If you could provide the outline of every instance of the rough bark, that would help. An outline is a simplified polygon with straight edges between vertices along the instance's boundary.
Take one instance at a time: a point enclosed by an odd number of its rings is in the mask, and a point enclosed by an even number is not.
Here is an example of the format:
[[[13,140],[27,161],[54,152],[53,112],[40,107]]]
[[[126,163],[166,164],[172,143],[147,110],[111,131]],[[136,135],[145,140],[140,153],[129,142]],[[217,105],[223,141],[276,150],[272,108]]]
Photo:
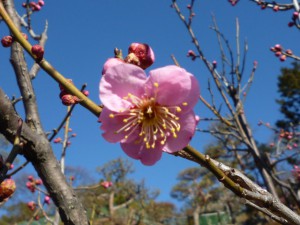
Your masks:
[[[31,162],[44,184],[49,194],[59,210],[62,221],[67,225],[85,225],[89,224],[85,211],[81,203],[78,199],[73,190],[68,184],[64,176],[61,172],[60,166],[54,155],[49,142],[44,135],[40,135],[35,131],[32,130],[25,122],[22,127],[21,138],[24,143],[24,148],[23,153],[25,158]],[[0,89],[0,132],[11,142],[13,142],[18,126],[18,121],[19,117],[10,101],[4,93],[2,89]]]

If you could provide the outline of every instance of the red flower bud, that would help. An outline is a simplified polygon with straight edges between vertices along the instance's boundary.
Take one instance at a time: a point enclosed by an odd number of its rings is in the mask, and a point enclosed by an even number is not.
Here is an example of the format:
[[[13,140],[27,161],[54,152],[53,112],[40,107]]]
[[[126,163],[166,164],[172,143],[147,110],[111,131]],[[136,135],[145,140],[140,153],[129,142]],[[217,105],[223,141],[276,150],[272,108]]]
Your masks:
[[[33,201],[31,201],[27,203],[27,207],[32,211],[34,211],[35,207],[36,207],[36,203]]]
[[[299,16],[299,12],[294,12],[293,15],[293,19],[297,19]]]
[[[77,97],[70,94],[65,94],[67,95],[63,95],[61,98],[63,104],[67,106],[69,106],[75,104],[79,102],[79,99]]]
[[[215,59],[212,63],[213,67],[216,68],[217,66],[217,61]]]
[[[293,53],[291,49],[287,49],[285,52],[287,53],[285,54],[292,55]]]
[[[281,62],[284,62],[286,59],[286,55],[281,55],[279,59],[280,59]]]
[[[2,38],[1,42],[3,47],[10,47],[12,45],[13,41],[13,40],[12,36],[6,36]]]
[[[22,32],[22,36],[27,40],[28,40],[28,38],[27,34],[23,33]]]
[[[50,197],[49,196],[45,196],[44,201],[44,203],[49,205],[50,203]]]
[[[38,45],[34,45],[33,47],[32,45],[31,51],[34,56],[37,56],[35,57],[39,60],[43,59],[44,52],[44,48],[42,46]]]
[[[30,174],[27,178],[28,180],[32,182],[34,179],[35,178],[31,175]]]
[[[153,51],[149,45],[141,43],[132,43],[129,47],[128,51],[128,55],[125,59],[125,62],[129,63],[134,64],[142,68],[142,69],[146,69],[147,68],[153,64],[155,60],[155,56]]]
[[[278,57],[282,55],[281,51],[277,51],[276,53],[275,51],[275,56]]]
[[[87,90],[85,90],[82,92],[85,96],[89,96],[89,91]]]
[[[15,191],[16,187],[16,185],[14,181],[15,180],[9,179],[7,179],[3,181],[0,185],[0,202],[4,201],[3,200],[8,198],[12,196]]]
[[[45,4],[43,0],[39,0],[38,3],[40,6],[44,6],[44,4]]]
[[[276,5],[273,7],[273,11],[277,12],[278,10],[279,12],[279,7],[280,6]]]
[[[36,179],[35,182],[36,185],[42,185],[43,183],[41,179]]]
[[[31,9],[34,11],[40,11],[41,10],[41,6],[38,4],[37,4]]]
[[[63,140],[59,137],[53,140],[55,141],[52,142],[56,143],[59,143]]]
[[[281,51],[282,49],[281,45],[280,44],[276,44],[274,47],[276,51]]]

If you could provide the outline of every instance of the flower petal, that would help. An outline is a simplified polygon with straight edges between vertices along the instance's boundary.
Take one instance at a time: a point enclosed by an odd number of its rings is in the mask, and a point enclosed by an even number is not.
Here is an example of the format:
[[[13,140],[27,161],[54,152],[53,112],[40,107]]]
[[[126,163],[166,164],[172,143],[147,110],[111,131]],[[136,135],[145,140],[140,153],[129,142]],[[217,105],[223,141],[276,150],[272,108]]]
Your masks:
[[[106,73],[107,69],[113,66],[119,65],[120,64],[125,63],[124,61],[118,58],[108,58],[110,59],[106,59],[108,60],[104,63],[102,71],[102,75],[104,75]]]
[[[102,103],[109,109],[113,111],[118,112],[123,110],[131,105],[131,103],[123,99],[130,93],[137,96],[141,96],[144,92],[143,88],[146,80],[147,79],[144,70],[136,66],[129,64],[124,63],[108,68],[106,72],[102,77],[99,87],[100,94],[99,96]]]
[[[136,144],[133,142],[129,143],[121,143],[121,146],[123,150],[129,157],[140,160],[144,165],[148,165],[149,166],[154,164],[161,158],[162,154],[162,146],[159,146],[159,148],[151,149],[146,149],[144,143],[140,144]]]
[[[125,140],[125,135],[128,133],[123,132],[117,133],[115,132],[122,128],[125,124],[124,124],[123,120],[126,116],[116,116],[113,118],[110,117],[110,114],[113,114],[114,112],[104,107],[99,118],[99,121],[103,124],[99,127],[105,132],[102,135],[107,141],[112,143],[121,142],[129,142],[137,136],[140,131],[137,130],[137,131],[132,134],[126,139]]]
[[[189,72],[188,74],[184,69],[177,66],[165,66],[167,67],[160,68],[150,71],[150,75],[146,83],[145,89],[145,93],[149,94],[152,96],[154,96],[159,104],[168,106],[172,105],[173,106],[178,105],[184,102],[190,92],[192,85]],[[158,88],[155,88],[155,84],[158,84]]]
[[[189,93],[184,101],[184,103],[188,103],[187,104],[182,106],[181,108],[183,113],[187,111],[192,110],[196,104],[199,100],[200,92],[199,84],[198,83],[198,79],[197,81],[196,77],[189,73],[191,81],[191,88]]]
[[[116,134],[115,131],[119,130],[123,124],[122,122],[122,118],[119,117],[111,118],[108,116],[113,112],[106,108],[103,108],[103,109],[99,118],[99,121],[102,123],[100,127],[104,132],[102,135],[108,142],[112,142],[113,143],[121,141],[123,138],[124,140],[124,134],[122,133]]]
[[[167,140],[166,144],[162,150],[169,153],[173,153],[179,151],[185,147],[186,146],[187,146],[194,134],[196,126],[196,122],[195,115],[193,111],[191,111],[182,115],[181,116],[179,122],[180,122],[181,128],[179,132],[178,133],[177,138],[173,138],[171,137]]]

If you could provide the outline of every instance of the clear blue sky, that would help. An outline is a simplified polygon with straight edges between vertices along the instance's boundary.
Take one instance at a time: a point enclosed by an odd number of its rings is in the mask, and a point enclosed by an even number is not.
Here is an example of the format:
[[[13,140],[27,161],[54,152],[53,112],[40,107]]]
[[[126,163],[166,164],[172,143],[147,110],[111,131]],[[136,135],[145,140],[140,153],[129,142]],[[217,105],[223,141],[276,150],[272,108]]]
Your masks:
[[[33,15],[33,26],[38,34],[42,31],[45,20],[49,21],[48,39],[45,50],[45,57],[54,67],[68,78],[72,78],[74,83],[80,88],[83,83],[87,83],[91,99],[99,104],[98,85],[101,75],[102,66],[106,59],[113,56],[113,49],[117,47],[123,49],[125,53],[130,43],[135,42],[144,42],[152,46],[156,56],[156,62],[150,69],[172,64],[170,55],[174,54],[182,66],[192,73],[199,79],[202,95],[208,99],[207,80],[210,76],[208,72],[199,61],[193,62],[186,57],[187,50],[194,48],[187,32],[175,12],[170,6],[171,1],[165,0],[129,0],[101,1],[97,0],[83,1],[45,1],[45,5],[39,13]],[[211,0],[209,1],[196,1],[195,8],[194,28],[207,59],[220,61],[219,50],[215,33],[209,28],[212,24],[212,13],[216,16],[219,26],[234,47],[235,41],[235,19],[239,17],[242,42],[245,37],[249,45],[249,51],[245,77],[250,74],[253,61],[257,60],[259,64],[253,85],[247,99],[245,112],[254,131],[255,138],[261,142],[270,140],[271,134],[267,130],[256,125],[259,119],[273,123],[280,117],[275,100],[279,96],[276,92],[277,76],[280,72],[280,67],[289,66],[291,61],[281,63],[269,50],[270,46],[280,43],[286,48],[290,48],[296,53],[300,53],[299,38],[299,30],[286,26],[293,12],[274,12],[270,9],[263,11],[256,5],[247,1],[240,1],[238,5],[233,7],[225,0]],[[69,150],[66,163],[70,165],[84,167],[94,174],[96,167],[118,157],[127,157],[122,151],[119,145],[107,143],[102,137],[96,117],[79,105],[74,111],[71,121],[71,126],[77,134]],[[145,179],[148,187],[161,189],[159,200],[171,200],[169,193],[172,187],[176,182],[176,176],[182,170],[196,164],[165,154],[156,165],[149,167],[144,166],[138,161],[131,160],[136,170],[133,176],[138,180]],[[33,82],[36,93],[44,128],[49,131],[58,126],[67,108],[60,103],[58,86],[45,72],[40,72],[38,76]],[[10,96],[19,94],[11,67],[8,60],[9,49],[2,48],[0,52],[0,86]],[[213,139],[207,134],[197,133],[191,144],[200,150]],[[211,116],[202,104],[196,107],[196,113],[201,117]],[[7,30],[2,22],[0,32],[1,36],[7,35]],[[205,128],[208,123],[200,123],[199,128]],[[54,146],[55,152],[60,153],[60,147]],[[178,1],[188,5],[189,1]]]

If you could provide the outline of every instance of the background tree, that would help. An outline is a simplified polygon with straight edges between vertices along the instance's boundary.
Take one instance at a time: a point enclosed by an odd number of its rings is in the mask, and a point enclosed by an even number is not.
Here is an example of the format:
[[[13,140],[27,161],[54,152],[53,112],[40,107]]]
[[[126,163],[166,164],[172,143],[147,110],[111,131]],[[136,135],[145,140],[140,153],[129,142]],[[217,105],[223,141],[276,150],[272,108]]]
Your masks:
[[[98,117],[102,111],[102,107],[92,101],[61,74],[43,57],[44,51],[45,31],[39,36],[34,35],[31,24],[31,15],[43,7],[43,1],[33,3],[28,1],[24,4],[26,11],[25,16],[19,16],[14,6],[14,0],[0,1],[0,15],[12,33],[3,39],[4,47],[11,47],[11,61],[17,80],[17,85],[21,93],[24,112],[24,122],[20,119],[22,114],[15,105],[15,101],[8,98],[4,91],[0,88],[0,130],[10,142],[14,144],[13,149],[18,151],[11,151],[4,164],[0,176],[2,180],[8,176],[7,170],[17,154],[24,156],[27,161],[31,163],[43,181],[48,192],[59,210],[62,221],[66,224],[77,224],[84,225],[89,223],[89,217],[61,168],[50,144],[51,139],[46,134],[42,126],[33,87],[32,79],[36,76],[36,71],[32,74],[27,65],[27,60],[24,56],[23,49],[27,51],[28,59],[33,58],[34,68],[41,68],[59,83],[62,90],[61,99],[68,100],[65,104],[71,104],[79,103]],[[245,78],[245,62],[248,46],[245,42],[243,54],[240,50],[240,44],[237,40],[236,57],[227,41],[215,22],[212,28],[216,33],[221,54],[220,67],[216,61],[208,61],[213,56],[205,55],[203,50],[193,30],[196,1],[191,0],[189,5],[181,2],[179,7],[176,0],[172,0],[172,6],[184,24],[191,38],[197,53],[188,51],[193,61],[200,59],[213,79],[216,89],[226,109],[221,108],[222,103],[214,103],[215,96],[209,83],[209,97],[211,101],[206,101],[203,96],[199,96],[202,102],[214,116],[213,120],[221,121],[226,128],[218,130],[229,142],[229,146],[236,152],[241,147],[235,144],[236,139],[240,142],[245,155],[250,157],[258,169],[262,183],[262,188],[244,175],[239,169],[230,167],[198,151],[189,144],[174,155],[194,161],[210,170],[215,177],[234,193],[245,200],[247,204],[268,215],[275,220],[285,224],[300,224],[299,215],[280,201],[280,187],[284,187],[292,193],[291,187],[285,181],[272,167],[273,161],[262,152],[254,138],[252,129],[246,117],[247,113],[243,103],[252,83],[257,64],[255,60],[249,76]],[[113,209],[124,204],[130,206],[129,202],[135,194],[144,189],[142,184],[137,186],[134,182],[120,179],[120,184],[126,186],[128,193],[118,188],[108,191],[108,208]],[[265,7],[273,7],[274,11],[294,9],[297,13],[299,10],[299,3],[293,0],[293,4],[284,5],[254,1]],[[26,36],[20,33],[21,27],[25,28],[31,36],[30,42],[26,40]],[[155,143],[157,128],[146,139]],[[169,127],[176,123],[176,130],[180,130],[175,117],[171,116]],[[109,213],[114,221],[117,215],[117,210],[113,210]],[[280,60],[285,60],[288,56],[280,51]],[[208,192],[215,186],[207,186],[204,182],[203,186]],[[239,39],[239,25],[237,21],[236,39]],[[162,142],[164,145],[170,134],[166,133]],[[146,215],[142,209],[138,221]],[[110,181],[105,180],[102,186],[106,188]],[[39,41],[38,45],[31,46],[32,41]],[[290,134],[284,133],[283,138],[289,139]],[[286,151],[274,151],[281,156]],[[178,114],[182,109],[176,107]],[[91,219],[95,211],[91,210]],[[217,131],[210,130],[211,135]],[[184,14],[179,8],[185,9]],[[279,163],[277,156],[273,156]],[[174,63],[179,65],[175,58]],[[123,127],[126,131],[129,127]],[[299,201],[295,196],[295,202]],[[137,209],[143,208],[140,205]],[[234,141],[230,142],[231,137]]]
[[[278,91],[280,94],[280,99],[277,100],[277,102],[280,106],[280,110],[284,117],[284,119],[277,121],[276,125],[280,128],[287,130],[299,129],[300,121],[300,62],[293,62],[291,68],[285,67],[281,69],[281,74],[278,78]]]

